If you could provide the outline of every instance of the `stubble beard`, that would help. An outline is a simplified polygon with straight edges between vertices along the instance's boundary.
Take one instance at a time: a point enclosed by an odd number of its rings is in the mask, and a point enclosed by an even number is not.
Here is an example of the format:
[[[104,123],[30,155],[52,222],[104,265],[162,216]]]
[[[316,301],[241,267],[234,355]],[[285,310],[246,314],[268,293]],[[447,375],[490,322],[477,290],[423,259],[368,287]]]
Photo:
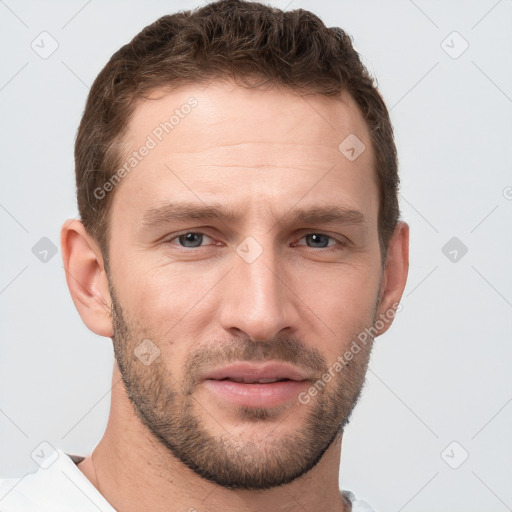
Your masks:
[[[172,456],[203,478],[229,489],[262,490],[284,485],[300,477],[315,467],[335,439],[342,434],[360,397],[364,384],[372,343],[368,343],[354,358],[339,371],[329,385],[324,387],[305,405],[298,402],[291,407],[310,407],[301,425],[284,435],[274,435],[278,423],[293,413],[293,409],[283,412],[278,408],[259,408],[239,407],[237,413],[241,422],[260,422],[261,430],[268,428],[268,435],[258,442],[225,432],[221,435],[215,435],[209,430],[207,420],[214,421],[209,414],[199,415],[204,410],[193,394],[198,385],[194,379],[200,366],[204,370],[213,358],[221,362],[274,359],[300,364],[320,377],[330,370],[325,360],[317,350],[305,346],[299,339],[279,338],[266,343],[237,339],[227,344],[213,344],[207,348],[201,348],[189,355],[183,374],[188,376],[184,382],[178,383],[160,357],[149,366],[145,366],[134,354],[134,350],[143,339],[149,338],[158,346],[159,342],[149,336],[149,330],[135,327],[126,317],[111,284],[113,340],[115,356],[127,394],[139,419],[156,440],[169,451]]]

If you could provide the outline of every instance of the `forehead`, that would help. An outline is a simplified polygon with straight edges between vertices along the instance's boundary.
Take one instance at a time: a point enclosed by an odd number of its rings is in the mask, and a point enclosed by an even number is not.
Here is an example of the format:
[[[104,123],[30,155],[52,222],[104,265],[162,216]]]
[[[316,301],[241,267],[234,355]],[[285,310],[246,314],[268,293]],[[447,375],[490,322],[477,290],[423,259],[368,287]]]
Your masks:
[[[230,200],[237,204],[256,207],[258,202],[266,201],[266,209],[274,201],[297,201],[304,196],[315,201],[321,193],[325,200],[343,201],[349,208],[364,200],[364,194],[375,199],[377,190],[373,152],[366,123],[351,95],[343,93],[337,98],[329,98],[316,94],[306,94],[282,88],[252,89],[238,86],[230,82],[217,82],[209,85],[182,86],[171,91],[157,90],[136,106],[125,137],[126,154],[123,163],[127,170],[113,199],[118,209],[125,209],[128,200],[131,208],[142,209],[185,196],[202,202]]]

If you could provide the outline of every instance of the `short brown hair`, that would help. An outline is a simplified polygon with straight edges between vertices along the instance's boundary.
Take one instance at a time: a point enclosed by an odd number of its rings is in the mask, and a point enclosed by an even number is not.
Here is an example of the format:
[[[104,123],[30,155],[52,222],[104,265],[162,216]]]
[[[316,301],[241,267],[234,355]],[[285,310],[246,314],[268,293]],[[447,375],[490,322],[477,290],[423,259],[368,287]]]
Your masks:
[[[108,216],[114,191],[99,199],[94,192],[113,176],[123,160],[122,141],[137,101],[159,88],[226,79],[230,79],[249,87],[248,77],[256,78],[253,88],[265,83],[334,97],[346,90],[355,100],[367,123],[373,147],[380,195],[378,224],[381,253],[384,260],[388,243],[399,217],[397,156],[392,127],[386,106],[373,81],[352,45],[351,38],[339,27],[327,28],[317,15],[302,9],[287,12],[259,3],[240,0],[221,0],[197,9],[164,16],[145,28],[112,56],[92,85],[77,135],[75,147],[75,162],[78,208],[84,226],[97,242],[108,262],[109,225]]]

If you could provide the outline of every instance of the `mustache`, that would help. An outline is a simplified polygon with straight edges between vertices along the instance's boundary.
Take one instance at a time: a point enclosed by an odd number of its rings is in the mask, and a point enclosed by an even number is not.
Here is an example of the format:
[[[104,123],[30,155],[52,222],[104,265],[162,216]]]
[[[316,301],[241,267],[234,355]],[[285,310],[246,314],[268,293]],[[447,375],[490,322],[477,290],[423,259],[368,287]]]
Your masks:
[[[184,373],[185,377],[184,388],[189,391],[200,382],[199,376],[206,370],[214,366],[237,362],[262,362],[270,360],[292,364],[310,373],[321,375],[329,369],[326,360],[316,348],[306,346],[304,342],[298,338],[284,337],[277,337],[268,341],[256,341],[245,338],[237,338],[202,346],[191,353],[184,367]]]

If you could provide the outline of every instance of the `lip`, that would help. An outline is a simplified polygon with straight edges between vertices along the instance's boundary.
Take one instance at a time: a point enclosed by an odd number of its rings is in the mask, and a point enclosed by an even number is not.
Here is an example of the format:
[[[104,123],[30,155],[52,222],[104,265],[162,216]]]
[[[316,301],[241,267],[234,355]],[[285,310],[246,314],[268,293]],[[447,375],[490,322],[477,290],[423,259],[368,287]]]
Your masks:
[[[259,364],[246,362],[234,364],[212,370],[205,374],[202,381],[207,388],[223,401],[227,401],[234,405],[249,407],[268,408],[277,406],[292,400],[296,400],[299,393],[309,385],[311,379],[305,372],[291,365],[280,363],[269,363]],[[277,382],[258,383],[257,380],[269,380],[278,378]],[[243,380],[243,382],[237,382],[231,379]]]
[[[283,363],[272,362],[260,364],[252,362],[240,362],[215,369],[209,371],[203,376],[203,380],[243,379],[246,382],[255,382],[262,379],[285,379],[293,381],[302,381],[307,380],[311,377],[303,371],[294,366]]]

